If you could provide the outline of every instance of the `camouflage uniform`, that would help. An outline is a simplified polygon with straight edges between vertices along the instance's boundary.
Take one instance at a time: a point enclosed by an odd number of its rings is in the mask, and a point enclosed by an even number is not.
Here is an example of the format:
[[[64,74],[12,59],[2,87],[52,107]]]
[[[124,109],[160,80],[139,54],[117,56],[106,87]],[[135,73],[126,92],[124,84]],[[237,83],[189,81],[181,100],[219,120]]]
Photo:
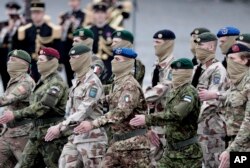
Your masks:
[[[249,151],[249,114],[250,110],[249,105],[250,75],[249,71],[246,76],[242,79],[240,83],[236,85],[231,85],[230,89],[225,93],[220,96],[219,99],[224,100],[223,105],[223,110],[225,110],[225,115],[227,130],[227,141],[228,139],[230,145],[227,149],[229,152],[232,151],[244,152]]]
[[[12,127],[8,129],[0,139],[0,167],[8,168],[9,167],[14,167],[20,157],[26,143],[27,143],[28,139],[29,132],[32,126],[31,125],[30,121],[25,120],[23,121],[16,121],[11,123]],[[26,73],[14,79],[11,79],[8,84],[4,95],[0,97],[0,106],[7,106],[7,109],[12,110],[18,110],[27,107],[29,104],[29,97],[31,93],[32,89],[35,85],[35,83],[31,77],[27,74]],[[15,126],[15,125],[19,125],[20,126]]]
[[[160,62],[155,66],[159,66],[159,81],[157,85],[151,88],[148,88],[145,93],[145,98],[147,102],[151,102],[154,103],[155,108],[154,109],[149,109],[151,114],[151,110],[152,110],[153,113],[163,112],[165,108],[166,102],[166,96],[169,91],[170,91],[171,87],[171,77],[172,79],[171,69],[170,65],[174,59],[174,58],[175,57],[171,56]],[[156,160],[160,159],[163,153],[163,150],[166,145],[166,141],[164,129],[164,126],[152,126],[151,129],[157,133],[160,138],[162,145],[162,147],[158,148],[153,145],[151,145],[151,154],[153,158],[154,156]]]
[[[132,167],[149,167],[150,165],[149,153],[150,145],[148,140],[145,134],[147,130],[143,127],[134,127],[129,125],[129,121],[137,114],[143,114],[146,110],[146,103],[144,99],[143,93],[139,84],[134,78],[132,74],[128,74],[116,80],[114,83],[115,84],[111,95],[109,95],[108,100],[110,107],[110,111],[103,116],[91,122],[95,129],[105,125],[109,125],[113,134],[113,139],[104,158],[102,163],[102,167]]]
[[[83,76],[81,80],[76,81],[71,89],[69,97],[70,111],[70,116],[61,124],[69,128],[69,124],[73,122],[78,122],[86,120],[93,120],[103,115],[99,100],[102,94],[102,86],[101,82],[98,77],[94,73],[92,69]],[[71,168],[72,167],[77,167],[78,161],[83,162],[84,167],[100,167],[101,161],[104,154],[105,154],[107,142],[107,137],[105,132],[103,128],[99,128],[91,131],[87,133],[79,135],[70,135],[68,143],[64,146],[59,162],[59,167]]]
[[[200,147],[196,141],[197,121],[199,114],[200,109],[200,105],[197,92],[194,87],[189,84],[182,85],[183,86],[173,90],[167,95],[167,99],[165,112],[153,114],[146,116],[146,123],[148,126],[153,125],[160,125],[165,126],[165,132],[167,139],[167,144],[166,149],[164,155],[159,162],[158,167],[162,167],[164,168],[168,167],[175,168],[188,168],[201,167],[201,163],[202,153]]]
[[[68,90],[65,84],[60,76],[56,73],[52,73],[42,81],[40,80],[35,87],[32,95],[30,101],[30,106],[20,110],[13,111],[15,119],[32,118],[34,119],[34,127],[30,134],[30,138],[24,149],[21,159],[20,163],[20,167],[23,168],[35,166],[35,160],[42,157],[44,162],[46,166],[52,168],[52,167],[56,168],[58,164],[58,160],[63,146],[66,140],[64,137],[60,138],[51,142],[45,142],[44,138],[48,129],[52,125],[54,125],[63,119],[68,94]]]
[[[224,119],[222,115],[219,107],[220,101],[215,99],[211,100],[202,102],[201,110],[198,122],[198,130],[197,132],[199,136],[199,142],[202,148],[203,152],[203,159],[205,167],[218,167],[220,162],[219,159],[220,154],[225,150],[225,144],[224,140],[226,133],[226,125]],[[206,89],[209,91],[216,91],[216,92],[225,90],[225,85],[227,82],[227,73],[225,69],[221,63],[215,59],[213,59],[210,66],[208,67],[205,65],[202,66],[202,73],[199,78],[199,82],[196,89]]]

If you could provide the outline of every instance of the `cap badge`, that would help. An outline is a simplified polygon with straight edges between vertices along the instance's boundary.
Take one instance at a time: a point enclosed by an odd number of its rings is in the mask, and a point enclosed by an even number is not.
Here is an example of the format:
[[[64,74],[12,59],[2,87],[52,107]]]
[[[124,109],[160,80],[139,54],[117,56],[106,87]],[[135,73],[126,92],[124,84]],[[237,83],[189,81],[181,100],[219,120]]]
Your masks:
[[[18,54],[16,49],[13,53],[15,55],[17,55]]]
[[[84,36],[84,31],[80,31],[79,34],[79,36]]]
[[[117,32],[117,36],[121,36],[121,32]]]
[[[122,49],[121,48],[117,48],[119,49],[116,49],[116,54],[121,54],[122,53]]]
[[[162,38],[164,36],[162,34],[158,34],[158,38]]]
[[[228,33],[228,29],[227,28],[223,28],[221,31],[222,34],[225,35]]]
[[[199,30],[195,30],[195,34],[199,34]]]
[[[240,36],[239,39],[242,40],[245,38],[242,36]]]
[[[71,54],[75,54],[75,52],[77,51],[73,50],[72,49]]]
[[[240,50],[240,49],[237,45],[233,45],[235,46],[232,46],[232,51],[235,52],[239,52]]]
[[[177,68],[180,68],[181,67],[181,63],[179,62],[176,63]]]

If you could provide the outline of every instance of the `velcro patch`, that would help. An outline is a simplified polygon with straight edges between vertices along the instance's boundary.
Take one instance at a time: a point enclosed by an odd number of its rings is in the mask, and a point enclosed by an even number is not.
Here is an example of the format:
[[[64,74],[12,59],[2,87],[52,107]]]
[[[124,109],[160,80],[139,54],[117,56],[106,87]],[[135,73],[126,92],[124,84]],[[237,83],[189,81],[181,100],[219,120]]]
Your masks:
[[[95,98],[97,94],[97,88],[95,88],[91,87],[89,93],[89,97]]]
[[[221,75],[219,74],[215,74],[213,78],[213,83],[215,84],[219,84],[220,83]]]
[[[192,97],[190,96],[184,96],[183,100],[190,103],[191,101],[192,103]]]
[[[20,93],[23,94],[27,91],[26,90],[23,86],[20,86],[17,88]]]

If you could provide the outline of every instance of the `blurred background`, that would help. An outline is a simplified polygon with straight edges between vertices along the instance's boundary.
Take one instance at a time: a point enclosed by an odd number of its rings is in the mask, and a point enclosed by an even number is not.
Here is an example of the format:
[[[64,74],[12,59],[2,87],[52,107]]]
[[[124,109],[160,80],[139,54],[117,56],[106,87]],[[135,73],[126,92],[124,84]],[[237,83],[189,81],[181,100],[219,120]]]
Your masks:
[[[151,82],[151,74],[153,70],[153,66],[155,59],[152,36],[157,31],[161,29],[169,29],[175,32],[176,36],[176,40],[174,54],[176,58],[183,57],[187,57],[191,58],[192,56],[189,43],[190,39],[190,32],[196,27],[206,27],[216,34],[219,29],[225,26],[234,26],[240,29],[241,33],[250,33],[250,26],[249,22],[250,10],[250,0],[133,0],[134,8],[129,19],[125,21],[125,28],[133,32],[135,36],[135,48],[138,53],[139,57],[146,66],[146,73],[143,87],[149,86]],[[57,24],[58,22],[58,17],[60,14],[69,10],[68,4],[68,0],[44,0],[46,3],[46,13],[51,16],[52,21]],[[5,12],[5,5],[9,0],[0,0],[0,21],[7,19]],[[82,8],[86,7],[90,0],[82,0]],[[222,57],[219,49],[217,51],[217,56],[221,61]],[[23,5],[23,0],[16,0],[18,3]]]

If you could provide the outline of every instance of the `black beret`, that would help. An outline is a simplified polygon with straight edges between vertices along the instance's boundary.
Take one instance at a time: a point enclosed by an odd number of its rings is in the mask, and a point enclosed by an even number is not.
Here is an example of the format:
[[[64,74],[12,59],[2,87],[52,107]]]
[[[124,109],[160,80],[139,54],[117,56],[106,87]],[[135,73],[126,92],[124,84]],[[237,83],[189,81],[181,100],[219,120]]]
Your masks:
[[[231,46],[226,55],[228,55],[234,53],[246,52],[250,52],[250,47],[249,49],[246,45],[240,44],[235,44]]]
[[[19,10],[21,7],[19,4],[13,1],[12,2],[8,2],[5,6],[7,8],[15,9]]]
[[[172,40],[174,40],[176,37],[174,33],[175,32],[170,31],[172,30],[163,29],[165,30],[161,30],[155,33],[153,37],[155,39]]]
[[[97,12],[98,11],[106,12],[108,8],[107,4],[102,2],[98,3],[97,3],[93,5],[92,9]]]
[[[210,30],[206,28],[202,27],[198,27],[200,28],[196,28],[189,34],[192,35],[194,34],[197,35],[207,32],[210,32]]]

